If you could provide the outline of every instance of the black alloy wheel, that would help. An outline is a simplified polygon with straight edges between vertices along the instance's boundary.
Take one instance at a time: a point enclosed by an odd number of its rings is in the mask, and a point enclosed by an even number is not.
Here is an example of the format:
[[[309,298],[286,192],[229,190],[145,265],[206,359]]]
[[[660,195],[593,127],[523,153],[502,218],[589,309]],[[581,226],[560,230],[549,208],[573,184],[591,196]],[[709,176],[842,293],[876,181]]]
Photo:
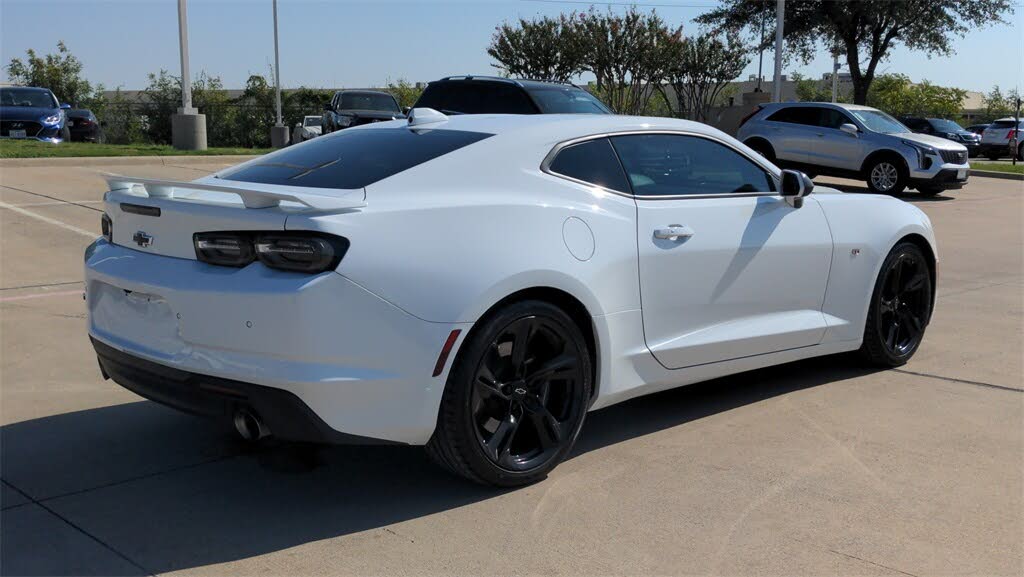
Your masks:
[[[589,353],[580,328],[560,309],[546,302],[528,301],[514,304],[485,321],[463,346],[446,387],[437,428],[427,449],[434,459],[454,472],[477,482],[505,486],[517,486],[540,480],[565,457],[577,438],[587,410],[592,385]]]
[[[908,242],[897,246],[890,252],[879,274],[870,307],[861,351],[872,364],[887,366],[899,366],[907,362],[919,347],[932,312],[932,278],[928,262],[919,247]]]

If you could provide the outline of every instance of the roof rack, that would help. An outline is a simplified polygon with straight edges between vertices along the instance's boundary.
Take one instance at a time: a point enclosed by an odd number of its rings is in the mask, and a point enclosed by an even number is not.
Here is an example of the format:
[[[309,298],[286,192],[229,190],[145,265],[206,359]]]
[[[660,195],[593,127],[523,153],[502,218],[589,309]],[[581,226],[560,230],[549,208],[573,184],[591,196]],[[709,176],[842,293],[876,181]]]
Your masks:
[[[483,75],[454,75],[441,78],[437,81],[466,80],[475,80],[498,81],[510,83],[522,87],[522,84],[516,79]]]

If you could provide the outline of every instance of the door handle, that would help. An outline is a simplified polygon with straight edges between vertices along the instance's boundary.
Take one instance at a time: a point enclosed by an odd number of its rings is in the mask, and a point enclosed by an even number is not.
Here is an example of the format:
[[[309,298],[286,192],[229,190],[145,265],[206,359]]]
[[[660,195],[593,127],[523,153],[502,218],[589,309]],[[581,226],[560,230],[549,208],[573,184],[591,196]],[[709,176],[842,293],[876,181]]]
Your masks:
[[[664,228],[655,229],[654,234],[655,238],[674,241],[687,239],[691,237],[695,234],[691,228],[683,225],[674,224]]]

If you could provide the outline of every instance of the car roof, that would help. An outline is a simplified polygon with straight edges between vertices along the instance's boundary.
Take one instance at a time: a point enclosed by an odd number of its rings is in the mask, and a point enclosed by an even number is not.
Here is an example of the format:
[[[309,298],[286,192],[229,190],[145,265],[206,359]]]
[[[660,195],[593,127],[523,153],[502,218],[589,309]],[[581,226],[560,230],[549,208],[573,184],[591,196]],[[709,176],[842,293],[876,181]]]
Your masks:
[[[849,110],[878,110],[874,108],[864,105],[860,105],[843,103],[821,102],[783,102],[779,103],[766,103],[762,105],[765,108],[774,109],[788,107],[807,107],[811,106],[820,107],[828,107],[839,108]]]
[[[481,75],[463,75],[461,76],[450,76],[439,79],[430,83],[465,82],[489,82],[511,84],[527,89],[532,88],[554,87],[577,88],[574,84],[528,79],[518,79]]]
[[[358,94],[373,94],[377,95],[394,96],[390,93],[385,91],[378,91],[372,90],[347,89],[343,90],[335,91],[335,95],[340,94],[345,94],[349,93]]]

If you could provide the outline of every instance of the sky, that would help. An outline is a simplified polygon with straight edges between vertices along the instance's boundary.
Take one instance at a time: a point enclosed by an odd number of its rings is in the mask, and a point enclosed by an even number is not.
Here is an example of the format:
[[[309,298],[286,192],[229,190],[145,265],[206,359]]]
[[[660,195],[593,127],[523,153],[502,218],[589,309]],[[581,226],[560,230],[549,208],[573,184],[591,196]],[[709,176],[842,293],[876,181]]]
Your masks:
[[[360,1],[356,0],[278,0],[282,87],[376,87],[403,78],[412,82],[433,80],[449,74],[496,74],[486,50],[495,27],[503,21],[586,9],[591,3],[566,0]],[[177,0],[0,0],[0,58],[4,65],[30,48],[42,54],[53,52],[61,39],[83,63],[86,80],[111,88],[140,89],[147,85],[147,74],[162,69],[179,74]],[[241,88],[250,74],[269,74],[273,60],[272,0],[188,0],[190,59],[193,76],[202,71],[221,78],[226,88]],[[878,71],[906,73],[913,80],[986,92],[994,86],[1024,88],[1024,4],[1018,4],[1008,23],[977,30],[956,41],[954,55],[931,57],[899,47]],[[713,0],[637,0],[636,5],[655,9],[670,25],[682,25],[687,35],[701,31],[691,20],[718,3]],[[785,73],[798,72],[815,79],[831,69],[831,58],[824,52],[808,65],[786,64]],[[772,75],[773,53],[765,53],[765,76]],[[756,53],[741,79],[757,72]],[[626,5],[616,3],[610,9],[624,11]],[[592,3],[603,9],[606,3]],[[0,75],[6,82],[6,69]]]

